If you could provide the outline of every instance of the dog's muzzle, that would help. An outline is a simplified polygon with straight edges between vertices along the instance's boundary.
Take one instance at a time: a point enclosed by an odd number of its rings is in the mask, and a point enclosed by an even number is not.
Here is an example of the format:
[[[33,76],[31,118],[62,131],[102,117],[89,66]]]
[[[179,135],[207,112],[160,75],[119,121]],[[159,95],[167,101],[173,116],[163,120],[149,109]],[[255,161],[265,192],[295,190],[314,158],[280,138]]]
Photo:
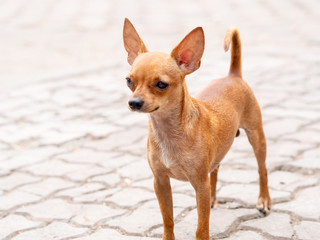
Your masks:
[[[128,103],[130,108],[135,111],[135,110],[139,110],[143,107],[144,103],[144,101],[142,99],[138,98],[134,98],[130,99]]]

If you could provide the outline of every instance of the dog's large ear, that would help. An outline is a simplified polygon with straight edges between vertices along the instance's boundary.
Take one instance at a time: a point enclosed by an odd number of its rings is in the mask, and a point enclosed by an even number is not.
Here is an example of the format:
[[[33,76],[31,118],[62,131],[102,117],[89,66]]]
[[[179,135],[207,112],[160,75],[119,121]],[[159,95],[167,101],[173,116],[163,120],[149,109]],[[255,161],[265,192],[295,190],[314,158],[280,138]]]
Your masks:
[[[193,30],[172,50],[171,55],[175,60],[180,68],[185,74],[189,74],[193,72],[199,68],[200,67],[201,59],[204,49],[205,40],[204,39],[204,33],[202,28],[198,27]]]
[[[127,51],[128,55],[127,62],[131,65],[139,54],[143,53],[148,51],[145,45],[139,36],[137,32],[132,24],[129,20],[130,19],[125,18],[123,30],[123,38],[125,50]]]

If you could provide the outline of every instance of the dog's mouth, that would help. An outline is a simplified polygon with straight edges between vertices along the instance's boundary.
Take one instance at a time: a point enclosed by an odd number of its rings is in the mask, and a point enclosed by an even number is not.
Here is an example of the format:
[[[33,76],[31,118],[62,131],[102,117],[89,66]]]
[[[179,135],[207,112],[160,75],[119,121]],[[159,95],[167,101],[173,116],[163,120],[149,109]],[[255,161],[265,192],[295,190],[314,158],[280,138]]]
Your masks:
[[[159,106],[149,112],[150,113],[154,112],[159,109]]]

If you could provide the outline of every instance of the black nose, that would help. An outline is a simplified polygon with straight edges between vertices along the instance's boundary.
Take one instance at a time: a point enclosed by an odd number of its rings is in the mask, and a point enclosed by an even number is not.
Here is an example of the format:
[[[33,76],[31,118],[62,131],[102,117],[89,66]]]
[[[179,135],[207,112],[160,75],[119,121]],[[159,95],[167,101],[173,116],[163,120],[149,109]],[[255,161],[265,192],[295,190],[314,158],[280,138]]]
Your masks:
[[[140,110],[142,107],[144,103],[144,101],[142,99],[138,98],[133,98],[129,100],[129,105],[132,110]]]

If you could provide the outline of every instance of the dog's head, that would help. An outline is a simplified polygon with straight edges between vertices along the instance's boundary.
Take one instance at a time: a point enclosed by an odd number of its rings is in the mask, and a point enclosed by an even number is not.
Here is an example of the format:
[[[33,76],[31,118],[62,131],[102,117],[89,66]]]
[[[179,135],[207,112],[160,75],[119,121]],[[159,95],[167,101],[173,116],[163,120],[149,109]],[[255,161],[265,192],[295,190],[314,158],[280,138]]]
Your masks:
[[[201,59],[204,49],[204,34],[201,27],[195,28],[172,50],[171,54],[167,54],[159,52],[149,52],[130,21],[125,18],[123,33],[124,46],[128,54],[128,62],[132,67],[130,72],[126,78],[128,87],[132,90],[132,94],[128,102],[130,110],[149,113],[155,112],[159,109],[166,109],[168,105],[180,101],[183,94],[184,79],[185,75],[192,73],[200,67]]]

